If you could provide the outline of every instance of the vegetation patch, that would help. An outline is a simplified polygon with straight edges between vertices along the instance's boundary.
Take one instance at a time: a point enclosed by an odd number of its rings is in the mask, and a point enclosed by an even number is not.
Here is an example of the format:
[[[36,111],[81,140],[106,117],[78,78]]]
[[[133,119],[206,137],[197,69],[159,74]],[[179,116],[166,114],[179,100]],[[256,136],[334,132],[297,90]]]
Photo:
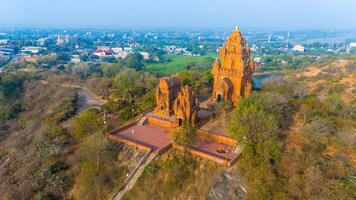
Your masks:
[[[159,63],[149,64],[146,65],[146,70],[150,71],[151,72],[156,72],[161,73],[167,75],[176,73],[183,70],[205,70],[210,69],[214,60],[212,57],[208,56],[197,56],[175,55],[165,55],[164,57],[167,62],[163,63]]]
[[[174,150],[170,150],[145,168],[143,175],[137,181],[133,189],[128,192],[123,199],[204,199],[210,190],[215,181],[222,171],[222,169],[214,163],[206,160],[199,159],[188,154],[189,153],[184,153]]]

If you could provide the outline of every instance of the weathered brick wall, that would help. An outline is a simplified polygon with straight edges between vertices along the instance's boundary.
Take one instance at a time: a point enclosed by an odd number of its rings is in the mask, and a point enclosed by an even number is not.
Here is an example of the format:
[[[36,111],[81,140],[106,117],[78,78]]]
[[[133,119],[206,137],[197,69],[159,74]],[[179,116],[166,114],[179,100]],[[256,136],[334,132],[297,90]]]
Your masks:
[[[236,158],[232,159],[233,160],[226,159],[216,156],[210,154],[196,149],[194,148],[190,147],[186,149],[193,155],[195,155],[212,161],[217,162],[215,163],[226,165],[224,166],[229,167],[233,165],[236,161],[238,157],[237,155]],[[173,148],[175,148],[179,150],[185,150],[185,147],[179,144],[175,143],[173,144]]]
[[[234,147],[237,145],[237,141],[226,136],[219,135],[215,134],[211,134],[200,130],[199,132],[198,130],[198,137],[205,139],[209,139],[215,141],[215,142],[223,144]]]
[[[107,134],[106,133],[107,137],[108,138],[114,141],[126,144],[127,145],[134,147],[136,149],[142,150],[145,151],[150,152],[153,150],[150,147],[146,146],[133,142],[130,141],[123,138],[122,138],[112,135],[108,133]]]
[[[148,118],[148,123],[154,125],[160,126],[166,128],[171,128],[173,125],[173,123],[169,121],[162,119],[150,116]]]

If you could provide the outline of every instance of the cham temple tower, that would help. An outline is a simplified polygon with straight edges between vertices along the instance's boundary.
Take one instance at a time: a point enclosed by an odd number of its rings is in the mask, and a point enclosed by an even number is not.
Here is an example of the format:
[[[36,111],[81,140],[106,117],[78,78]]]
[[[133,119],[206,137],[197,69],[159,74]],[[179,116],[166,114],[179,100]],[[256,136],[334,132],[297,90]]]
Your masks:
[[[252,77],[254,70],[254,62],[250,54],[250,48],[242,34],[237,27],[233,32],[229,37],[226,42],[224,46],[220,48],[219,53],[219,57],[215,61],[212,68],[212,72],[214,79],[213,92],[211,98],[211,102],[230,101],[235,106],[241,96],[249,95],[252,88]]]
[[[197,115],[199,108],[199,102],[197,98],[194,93],[188,85],[181,86],[180,81],[178,77],[161,78],[156,92],[156,107],[154,110],[153,114],[149,116],[148,121],[156,125],[162,126],[168,128],[173,128],[180,127],[184,124],[188,123],[195,127],[197,120]]]
[[[189,86],[181,84],[180,79],[176,76],[161,78],[157,87],[155,96],[156,100],[156,108],[140,114],[138,118],[124,126],[106,133],[107,137],[115,141],[123,143],[145,151],[159,155],[172,148],[189,152],[193,154],[216,162],[228,166],[232,166],[237,160],[241,152],[241,148],[236,140],[235,140],[228,135],[226,127],[226,117],[222,115],[215,116],[217,109],[216,103],[224,101],[232,103],[235,107],[241,96],[249,95],[252,87],[251,81],[254,70],[254,63],[250,55],[250,49],[240,31],[236,28],[229,37],[224,45],[220,50],[219,56],[215,61],[212,67],[212,71],[214,80],[213,92],[209,100],[203,101],[201,105],[197,97]],[[172,132],[186,125],[190,125],[196,128],[196,132],[197,136],[193,142],[187,146],[176,141],[173,141]]]

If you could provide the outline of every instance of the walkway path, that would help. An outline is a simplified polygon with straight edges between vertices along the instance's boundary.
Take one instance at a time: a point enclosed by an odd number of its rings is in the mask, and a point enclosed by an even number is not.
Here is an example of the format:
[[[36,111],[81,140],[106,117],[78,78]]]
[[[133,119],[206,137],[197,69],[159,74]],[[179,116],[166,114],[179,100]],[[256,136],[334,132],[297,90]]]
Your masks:
[[[10,161],[10,158],[8,154],[7,154],[1,158],[0,161],[0,170],[7,166]]]
[[[132,189],[138,179],[142,174],[145,168],[156,156],[156,154],[152,153],[148,153],[139,163],[135,170],[132,172],[124,186],[122,190],[117,192],[112,199],[113,200],[121,200],[126,193]]]
[[[70,88],[77,89],[79,90],[78,95],[79,95],[79,99],[78,102],[79,106],[78,110],[81,111],[88,108],[97,108],[99,109],[103,104],[107,103],[107,100],[97,95],[86,87],[69,83],[57,84],[59,83],[53,83],[56,85],[66,88]],[[41,83],[46,85],[47,83],[48,85],[48,81],[44,80],[41,80]]]

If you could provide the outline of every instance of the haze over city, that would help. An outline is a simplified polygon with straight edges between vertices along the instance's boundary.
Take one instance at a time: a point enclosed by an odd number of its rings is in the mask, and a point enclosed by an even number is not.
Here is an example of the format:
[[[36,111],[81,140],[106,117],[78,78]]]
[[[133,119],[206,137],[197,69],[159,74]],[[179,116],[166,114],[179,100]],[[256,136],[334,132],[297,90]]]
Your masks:
[[[45,0],[0,0],[0,199],[22,200],[26,199],[61,200],[132,200],[195,199],[199,200],[292,199],[355,199],[356,191],[356,0]]]
[[[237,0],[175,0],[171,1],[163,0],[154,0],[150,1],[142,0],[132,0],[128,1],[118,0],[104,0],[100,1],[86,0],[64,0],[60,1],[48,0],[1,0],[0,5],[0,26],[50,27],[101,28],[182,28],[230,29],[237,24],[243,29],[285,30],[328,29],[342,30],[345,29],[356,29],[356,16],[354,9],[356,6],[356,1],[350,0],[300,0],[296,1],[276,0],[269,1],[263,0],[251,0],[247,1]]]

